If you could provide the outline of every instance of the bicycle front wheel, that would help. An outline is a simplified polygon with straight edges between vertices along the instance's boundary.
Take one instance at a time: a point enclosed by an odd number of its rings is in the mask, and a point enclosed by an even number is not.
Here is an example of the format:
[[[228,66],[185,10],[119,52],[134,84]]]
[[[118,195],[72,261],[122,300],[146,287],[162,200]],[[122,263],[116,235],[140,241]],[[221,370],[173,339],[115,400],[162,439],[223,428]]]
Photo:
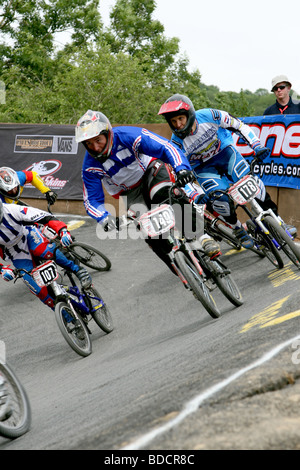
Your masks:
[[[29,431],[31,423],[31,409],[29,400],[25,390],[10,366],[6,363],[4,364],[0,363],[0,378],[4,379],[4,386],[7,393],[7,404],[2,402],[6,401],[0,397],[0,435],[10,439],[14,439],[19,437]]]
[[[282,250],[286,255],[294,264],[300,270],[300,250],[299,248],[292,239],[286,232],[282,226],[271,216],[266,216],[263,222],[269,230],[271,234],[280,245]]]
[[[55,317],[59,328],[64,338],[71,348],[78,354],[84,357],[90,355],[92,351],[92,346],[89,334],[84,322],[80,316],[76,319],[70,306],[66,302],[62,301],[56,304],[55,309]]]
[[[213,318],[220,318],[220,312],[204,281],[204,279],[198,272],[195,266],[183,252],[177,251],[175,254],[175,263],[181,273],[192,291],[195,297],[201,302],[203,306],[207,311]]]
[[[254,239],[256,248],[255,249],[258,254],[262,253],[261,257],[266,257],[277,269],[281,269],[284,267],[284,263],[277,249],[272,242],[269,236],[262,232],[261,229],[256,229],[256,226],[252,220],[248,220],[246,223],[247,225],[248,231]]]
[[[68,247],[68,251],[70,251],[75,258],[81,263],[90,268],[100,272],[103,271],[108,271],[111,267],[111,262],[108,257],[107,257],[101,252],[95,248],[89,245],[79,242],[75,242]]]

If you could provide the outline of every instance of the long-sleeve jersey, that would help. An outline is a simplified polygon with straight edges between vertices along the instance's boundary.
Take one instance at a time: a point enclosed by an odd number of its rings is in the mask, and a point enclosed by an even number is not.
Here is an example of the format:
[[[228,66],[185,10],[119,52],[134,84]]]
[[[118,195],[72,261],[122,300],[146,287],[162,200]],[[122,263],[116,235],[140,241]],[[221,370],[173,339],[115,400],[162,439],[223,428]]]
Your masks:
[[[50,191],[50,188],[45,185],[42,179],[37,172],[33,171],[27,171],[23,170],[25,171],[16,171],[16,173],[19,179],[20,185],[20,195],[21,195],[23,191],[24,185],[30,183],[43,194],[44,194],[49,191]],[[0,194],[0,197],[3,202],[8,203],[16,203],[19,201],[10,199]]]
[[[26,237],[28,233],[26,226],[26,224],[31,225],[29,224],[39,223],[43,225],[47,225],[58,233],[62,229],[67,227],[65,223],[54,218],[50,213],[31,207],[3,203],[3,218],[0,224],[0,256],[4,259],[4,252],[3,248],[7,249],[11,254],[10,258],[14,258],[14,254],[18,255],[22,254],[22,250],[26,247]]]
[[[260,145],[260,141],[250,127],[243,123],[243,122],[224,111],[208,108],[196,111],[196,128],[195,132],[187,137],[183,140],[173,134],[171,140],[181,148],[191,164],[192,168],[196,170],[199,165],[207,161],[220,152],[226,147],[233,144],[231,132],[238,133],[252,149]]]
[[[173,145],[166,139],[143,128],[123,126],[113,128],[114,137],[112,150],[108,159],[102,163],[98,161],[87,152],[84,159],[82,172],[83,186],[83,195],[84,203],[87,213],[98,222],[105,218],[108,213],[104,206],[105,197],[103,187],[113,197],[118,198],[122,193],[138,186],[141,182],[143,176],[148,166],[153,159],[159,159],[173,167],[176,173],[183,169],[191,169],[189,163],[180,149]]]

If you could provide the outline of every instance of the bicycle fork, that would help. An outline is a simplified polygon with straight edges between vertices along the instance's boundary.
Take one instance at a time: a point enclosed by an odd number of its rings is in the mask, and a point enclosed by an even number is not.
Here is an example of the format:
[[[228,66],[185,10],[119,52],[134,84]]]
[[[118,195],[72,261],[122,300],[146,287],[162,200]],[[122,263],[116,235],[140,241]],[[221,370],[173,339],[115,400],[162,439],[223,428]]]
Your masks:
[[[264,225],[263,220],[266,215],[270,215],[280,226],[282,226],[282,222],[278,216],[274,213],[272,209],[269,209],[265,211],[261,209],[261,207],[254,198],[251,202],[251,205],[257,215],[254,219],[257,224],[263,233],[268,236],[272,237],[271,240],[275,247],[279,250],[281,246],[277,241],[270,233],[270,232],[266,226]],[[292,240],[293,238],[291,234],[290,234],[288,230],[285,230],[288,235],[289,235]],[[245,207],[246,213],[247,211]]]
[[[78,302],[78,298],[69,293],[61,286],[56,282],[54,282],[51,286],[55,295],[56,299],[60,298],[65,302],[66,302],[72,313],[73,318],[75,318],[75,320],[83,320],[89,333],[91,333],[89,329],[86,321],[80,316],[79,315],[75,309],[73,304],[79,308],[80,309],[82,309],[82,305]]]
[[[175,254],[180,248],[180,243],[176,241],[170,253],[168,254],[170,259],[171,264],[174,270],[186,288],[189,288],[189,285],[186,279],[183,274],[178,268],[175,262]],[[189,244],[185,243],[183,253],[185,253],[195,267],[197,271],[200,276],[203,276],[204,274],[203,270],[198,260],[191,249],[188,245]]]

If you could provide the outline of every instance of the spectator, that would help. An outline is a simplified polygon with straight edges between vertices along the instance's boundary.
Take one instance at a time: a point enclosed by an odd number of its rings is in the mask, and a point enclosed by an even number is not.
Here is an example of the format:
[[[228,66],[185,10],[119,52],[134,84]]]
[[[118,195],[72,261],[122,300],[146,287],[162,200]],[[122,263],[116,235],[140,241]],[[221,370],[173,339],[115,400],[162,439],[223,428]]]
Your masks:
[[[280,75],[273,78],[272,83],[272,87],[271,91],[275,94],[276,98],[276,102],[264,111],[264,115],[292,114],[300,114],[300,103],[294,103],[290,95],[289,95],[292,85],[288,78],[284,75]]]

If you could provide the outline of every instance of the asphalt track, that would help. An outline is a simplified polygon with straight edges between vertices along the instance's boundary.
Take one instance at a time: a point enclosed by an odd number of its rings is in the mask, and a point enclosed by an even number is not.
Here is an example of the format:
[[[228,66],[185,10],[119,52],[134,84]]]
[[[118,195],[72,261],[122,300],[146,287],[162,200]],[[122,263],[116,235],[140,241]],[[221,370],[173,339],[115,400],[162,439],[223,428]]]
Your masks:
[[[97,450],[110,451],[142,449],[186,449],[289,448],[299,446],[299,402],[295,393],[299,384],[300,340],[299,315],[299,287],[300,272],[285,259],[287,264],[282,271],[275,270],[267,259],[262,260],[249,251],[234,252],[222,244],[223,258],[243,294],[244,304],[237,309],[218,292],[215,297],[223,315],[215,321],[140,239],[98,239],[94,222],[90,219],[64,216],[77,240],[93,245],[105,253],[112,261],[112,268],[109,272],[93,274],[94,284],[102,293],[111,310],[116,329],[107,336],[93,323],[92,328],[93,354],[83,359],[71,350],[59,332],[52,312],[35,298],[19,280],[16,284],[0,281],[1,305],[1,340],[5,342],[7,358],[26,389],[32,406],[32,426],[30,432],[13,442],[0,437],[0,450]],[[270,423],[272,419],[284,425],[278,434]],[[282,403],[290,403],[289,410],[277,415]],[[294,398],[289,402],[284,393],[292,393]],[[278,400],[270,411],[271,397]]]

